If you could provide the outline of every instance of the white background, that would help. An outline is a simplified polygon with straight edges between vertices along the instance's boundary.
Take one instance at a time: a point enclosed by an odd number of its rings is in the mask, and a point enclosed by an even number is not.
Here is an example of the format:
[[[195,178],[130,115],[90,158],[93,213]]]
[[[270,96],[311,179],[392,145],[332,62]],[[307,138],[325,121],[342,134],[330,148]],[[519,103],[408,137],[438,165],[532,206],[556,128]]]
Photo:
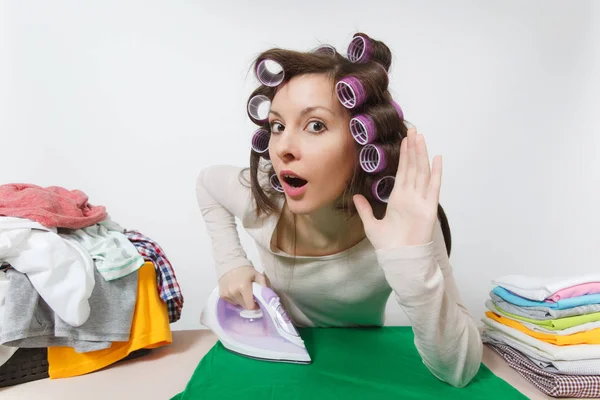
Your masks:
[[[307,51],[322,43],[334,44],[343,54],[353,33],[361,30],[387,43],[394,53],[390,87],[408,117],[426,137],[431,153],[444,155],[442,202],[449,216],[454,238],[451,262],[466,305],[477,320],[481,317],[493,277],[513,273],[545,276],[588,273],[600,269],[598,254],[600,239],[600,1],[517,1],[491,2],[463,1],[354,1],[218,1],[0,1],[0,184],[22,182],[84,190],[93,204],[105,205],[113,219],[126,227],[139,230],[158,241],[172,261],[185,297],[183,317],[172,329],[200,328],[198,317],[210,291],[216,284],[209,242],[195,199],[195,178],[203,167],[217,163],[247,165],[252,124],[245,115],[245,102],[256,83],[250,69],[253,58],[263,50],[275,46]],[[408,323],[400,308],[390,300],[387,324]],[[250,238],[242,232],[242,243],[255,263],[260,264]]]

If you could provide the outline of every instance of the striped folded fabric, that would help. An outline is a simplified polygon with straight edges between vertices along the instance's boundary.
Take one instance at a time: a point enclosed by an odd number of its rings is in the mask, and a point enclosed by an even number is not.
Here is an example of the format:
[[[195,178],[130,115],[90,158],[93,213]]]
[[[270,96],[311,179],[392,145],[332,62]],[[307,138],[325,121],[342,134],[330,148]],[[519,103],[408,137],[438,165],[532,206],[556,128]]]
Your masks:
[[[533,363],[523,354],[509,346],[498,343],[486,343],[486,345],[496,352],[514,369],[522,376],[547,395],[554,397],[565,397],[596,398],[600,397],[600,376],[596,375],[563,375],[545,371]]]

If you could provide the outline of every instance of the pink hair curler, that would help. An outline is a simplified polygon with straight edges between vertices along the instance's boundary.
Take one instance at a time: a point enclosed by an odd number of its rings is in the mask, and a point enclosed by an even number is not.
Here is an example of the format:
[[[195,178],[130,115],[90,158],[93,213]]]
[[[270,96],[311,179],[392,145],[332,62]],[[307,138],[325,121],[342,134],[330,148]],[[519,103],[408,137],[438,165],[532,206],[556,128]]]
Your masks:
[[[378,200],[384,203],[387,203],[393,189],[395,181],[395,176],[385,176],[373,182],[372,188],[372,192],[374,197]]]
[[[347,52],[347,57],[351,62],[356,63],[364,63],[369,61],[373,55],[374,49],[372,42],[367,38],[360,35],[356,35],[351,41],[348,47]]]
[[[392,100],[391,101],[392,106],[396,109],[396,110],[401,120],[404,120],[404,115],[402,110],[400,106],[396,101]]]
[[[252,118],[258,121],[266,121],[268,118],[268,114],[270,109],[271,101],[267,96],[263,95],[257,95],[252,97],[248,103],[248,112]]]
[[[368,144],[362,148],[360,153],[359,158],[360,165],[363,170],[368,173],[377,173],[383,170],[386,166],[386,158],[382,148],[378,145]]]
[[[313,53],[331,56],[335,56],[337,52],[335,48],[333,46],[326,44],[319,46],[312,51]]]
[[[351,109],[362,105],[366,99],[366,92],[363,85],[358,78],[351,76],[347,76],[336,83],[336,92],[338,99],[344,107]]]
[[[283,81],[285,73],[281,64],[269,59],[264,59],[257,64],[256,71],[256,75],[259,81],[264,85],[269,87],[273,87],[279,85]]]
[[[251,143],[252,150],[266,158],[269,159],[268,149],[270,137],[270,133],[268,130],[260,128],[254,132]]]
[[[270,183],[271,185],[276,191],[281,192],[282,192],[283,194],[284,190],[276,174],[272,174],[270,178]]]

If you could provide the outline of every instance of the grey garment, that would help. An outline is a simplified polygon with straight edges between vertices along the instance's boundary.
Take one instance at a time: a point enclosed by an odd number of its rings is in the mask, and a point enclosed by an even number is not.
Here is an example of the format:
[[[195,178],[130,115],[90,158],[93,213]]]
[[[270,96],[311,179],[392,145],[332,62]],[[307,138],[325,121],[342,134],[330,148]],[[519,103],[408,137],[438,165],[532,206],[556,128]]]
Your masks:
[[[537,320],[549,320],[593,313],[596,312],[600,312],[600,304],[591,304],[560,310],[537,306],[533,307],[529,307],[517,306],[506,301],[491,291],[490,296],[494,304],[506,312],[520,316]]]
[[[4,308],[4,317],[0,325],[0,343],[9,346],[26,348],[63,346],[72,347],[79,353],[105,349],[111,346],[112,342],[129,341],[130,332],[137,295],[138,273],[133,273],[113,281],[105,281],[96,268],[94,271],[96,283],[89,299],[91,311],[88,320],[80,327],[73,327],[58,317],[37,292],[26,275],[12,268],[5,272],[10,283]]]

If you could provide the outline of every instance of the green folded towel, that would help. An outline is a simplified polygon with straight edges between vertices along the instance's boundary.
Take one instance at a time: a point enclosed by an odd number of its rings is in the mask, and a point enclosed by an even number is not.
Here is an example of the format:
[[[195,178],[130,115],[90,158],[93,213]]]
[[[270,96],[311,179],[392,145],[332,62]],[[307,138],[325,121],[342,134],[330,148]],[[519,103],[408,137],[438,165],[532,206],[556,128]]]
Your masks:
[[[482,364],[478,374],[466,388],[455,388],[441,381],[431,374],[422,361],[414,345],[414,336],[410,327],[384,327],[380,328],[309,328],[299,329],[313,362],[309,365],[270,362],[252,359],[231,353],[218,341],[200,362],[184,391],[172,398],[178,400],[204,399],[243,400],[259,399],[263,400],[288,399],[292,400],[307,399],[314,400],[343,399],[422,399],[426,398],[445,399],[527,399],[520,392],[498,377]]]

